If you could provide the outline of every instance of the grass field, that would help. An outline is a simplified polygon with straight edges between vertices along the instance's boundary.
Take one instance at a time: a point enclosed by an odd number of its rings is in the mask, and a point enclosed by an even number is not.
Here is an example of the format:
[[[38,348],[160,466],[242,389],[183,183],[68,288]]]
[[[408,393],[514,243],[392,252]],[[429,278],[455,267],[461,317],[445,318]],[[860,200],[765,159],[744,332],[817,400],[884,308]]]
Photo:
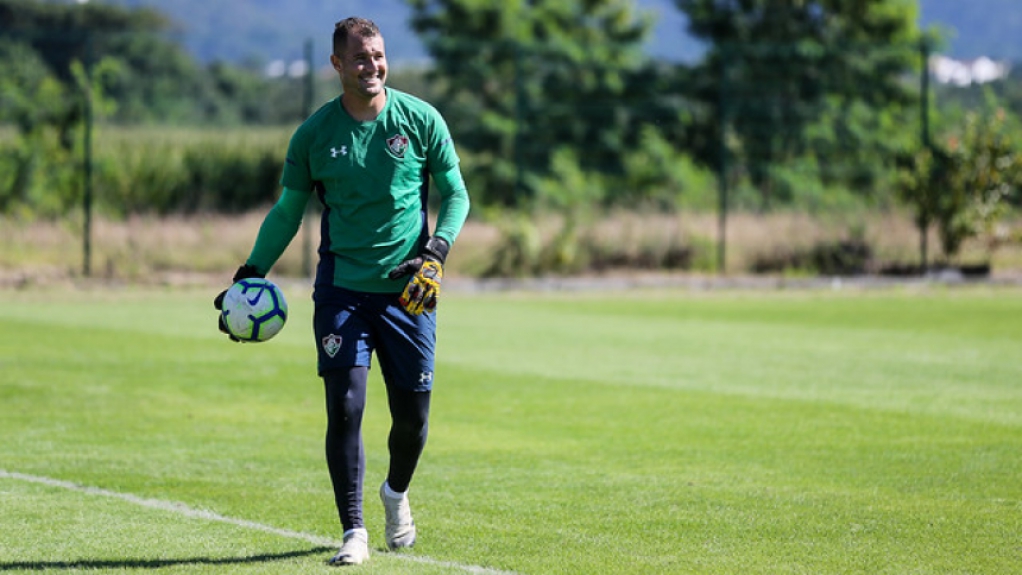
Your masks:
[[[365,429],[368,455],[366,514],[374,553],[370,563],[346,572],[383,574],[516,572],[525,574],[662,573],[990,573],[1022,573],[1022,288],[919,286],[868,291],[655,291],[560,293],[478,293],[450,290],[440,305],[439,359],[430,439],[411,493],[420,543],[407,553],[382,552],[382,508],[373,494],[385,471],[386,405],[378,373],[373,372]],[[93,288],[0,291],[0,572],[211,573],[324,573],[339,531],[322,450],[324,419],[321,385],[315,376],[307,287],[286,284],[293,316],[281,336],[265,344],[232,344],[215,331],[210,292],[187,289]]]

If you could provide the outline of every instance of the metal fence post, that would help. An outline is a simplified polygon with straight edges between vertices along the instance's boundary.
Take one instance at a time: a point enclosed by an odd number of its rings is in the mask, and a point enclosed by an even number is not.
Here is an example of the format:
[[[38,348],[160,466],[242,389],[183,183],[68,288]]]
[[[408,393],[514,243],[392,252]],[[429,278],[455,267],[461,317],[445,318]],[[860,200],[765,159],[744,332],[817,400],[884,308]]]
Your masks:
[[[728,177],[727,124],[728,120],[727,107],[727,75],[728,71],[727,50],[723,48],[721,55],[719,74],[718,117],[718,164],[717,168],[718,190],[718,235],[717,258],[717,272],[722,275],[726,273],[726,239],[728,200]]]
[[[92,160],[93,106],[92,81],[92,35],[87,28],[84,32],[85,36],[85,52],[83,68],[85,78],[84,95],[84,121],[83,154],[83,263],[82,271],[84,277],[90,277],[92,249],[91,240],[93,187]]]
[[[305,277],[309,278],[313,277],[313,260],[312,256],[313,246],[312,234],[314,211],[312,195],[306,205],[303,229],[302,272]],[[313,62],[313,41],[310,37],[304,44],[304,55],[306,60],[307,68],[304,85],[303,112],[303,117],[308,118],[312,113],[314,103],[315,81]]]
[[[924,37],[920,42],[921,69],[920,76],[920,135],[922,147],[926,149],[931,146],[929,110],[930,106],[930,81],[929,66],[930,48],[928,40]],[[928,265],[928,226],[919,225],[920,237],[919,241],[920,251],[920,271],[926,273]]]

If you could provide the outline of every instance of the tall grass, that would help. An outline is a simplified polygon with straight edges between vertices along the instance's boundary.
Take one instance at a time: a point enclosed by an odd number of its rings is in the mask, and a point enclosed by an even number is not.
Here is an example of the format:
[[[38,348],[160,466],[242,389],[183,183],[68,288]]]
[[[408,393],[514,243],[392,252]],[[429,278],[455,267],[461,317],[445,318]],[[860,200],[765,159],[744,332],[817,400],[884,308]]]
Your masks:
[[[245,211],[262,202],[272,201],[277,191],[280,172],[291,128],[246,127],[223,130],[196,128],[101,126],[95,138],[95,187],[99,208],[115,215],[145,213],[166,214],[210,211],[225,212]]]
[[[134,215],[123,219],[99,216],[93,223],[91,262],[94,276],[117,280],[174,282],[199,281],[204,274],[220,278],[231,273],[248,255],[268,204],[263,209],[233,216],[198,215],[165,217]],[[860,232],[882,262],[918,262],[918,233],[906,214],[893,213],[817,216],[788,212],[763,214],[737,213],[728,217],[726,241],[727,274],[748,274],[759,257],[807,247],[819,242],[846,238]],[[68,279],[80,275],[83,264],[81,216],[63,222],[27,221],[0,218],[0,284],[34,283]],[[638,257],[645,253],[659,253],[671,246],[692,246],[705,263],[688,271],[692,273],[712,272],[717,248],[718,219],[714,213],[684,213],[675,215],[615,213],[593,221],[584,231],[586,241]],[[473,218],[467,222],[455,246],[446,271],[452,276],[477,276],[490,265],[503,236],[496,225]],[[306,222],[275,268],[275,275],[301,277],[308,262],[315,262],[315,249],[318,244],[318,221]],[[1016,242],[1007,242],[994,249],[978,240],[966,245],[963,259],[990,260],[995,274],[1013,274],[1022,270],[1022,246]],[[558,220],[537,220],[538,233],[546,239],[556,233]],[[658,270],[627,268],[602,270],[603,274],[654,272]],[[1011,229],[1022,229],[1017,219],[1005,224]]]
[[[98,125],[94,140],[94,208],[91,267],[95,276],[131,280],[212,273],[234,268],[247,255],[265,209],[277,198],[282,158],[293,127],[248,127],[226,130],[192,127]],[[719,271],[720,221],[712,210],[689,209],[673,215],[654,211],[601,213],[587,207],[585,218],[488,212],[477,202],[447,271],[455,275],[629,273],[637,270],[706,273],[745,273],[766,267],[784,273],[813,273],[798,267],[813,246],[854,238],[869,246],[876,264],[915,265],[920,257],[918,233],[905,211],[850,208],[840,211],[779,211],[763,213],[740,211],[728,214],[723,244],[726,256],[725,269]],[[31,206],[17,206],[0,220],[0,282],[73,277],[84,268],[80,184],[28,195],[29,200],[55,194],[66,196],[56,204],[71,206],[71,215],[62,222],[33,217]],[[989,235],[966,244],[959,261],[991,263],[996,272],[1022,269],[1022,226],[1018,213]],[[306,274],[318,227],[313,223],[285,254],[276,271],[291,276]],[[930,263],[936,260],[939,243],[935,231],[928,238]],[[12,132],[0,130],[6,144]],[[36,177],[37,184],[51,180]]]

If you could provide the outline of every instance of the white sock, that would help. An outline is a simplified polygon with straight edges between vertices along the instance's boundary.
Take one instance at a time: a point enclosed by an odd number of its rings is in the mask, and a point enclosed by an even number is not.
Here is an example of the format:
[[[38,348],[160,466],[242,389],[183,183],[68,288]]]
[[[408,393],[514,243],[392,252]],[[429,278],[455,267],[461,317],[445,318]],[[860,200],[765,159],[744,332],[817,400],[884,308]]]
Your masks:
[[[366,528],[354,528],[343,533],[342,538],[347,538],[351,534],[355,533],[360,532],[368,538],[367,535],[368,533]]]
[[[396,492],[390,487],[388,482],[384,482],[383,489],[385,496],[391,499],[401,499],[405,496],[405,492]]]

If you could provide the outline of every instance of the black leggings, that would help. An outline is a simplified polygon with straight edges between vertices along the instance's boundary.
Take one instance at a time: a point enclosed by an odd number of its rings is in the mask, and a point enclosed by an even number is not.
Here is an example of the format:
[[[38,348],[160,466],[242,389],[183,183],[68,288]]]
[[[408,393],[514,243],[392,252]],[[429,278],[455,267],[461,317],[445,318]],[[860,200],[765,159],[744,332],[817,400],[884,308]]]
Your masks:
[[[362,417],[365,409],[368,367],[353,367],[346,371],[340,370],[323,373],[327,407],[326,456],[337,508],[344,531],[364,527],[362,511],[365,456],[361,430]],[[388,443],[390,458],[387,482],[394,491],[402,492],[407,490],[426,441],[431,392],[417,392],[395,389],[388,385],[387,392],[392,422]]]

